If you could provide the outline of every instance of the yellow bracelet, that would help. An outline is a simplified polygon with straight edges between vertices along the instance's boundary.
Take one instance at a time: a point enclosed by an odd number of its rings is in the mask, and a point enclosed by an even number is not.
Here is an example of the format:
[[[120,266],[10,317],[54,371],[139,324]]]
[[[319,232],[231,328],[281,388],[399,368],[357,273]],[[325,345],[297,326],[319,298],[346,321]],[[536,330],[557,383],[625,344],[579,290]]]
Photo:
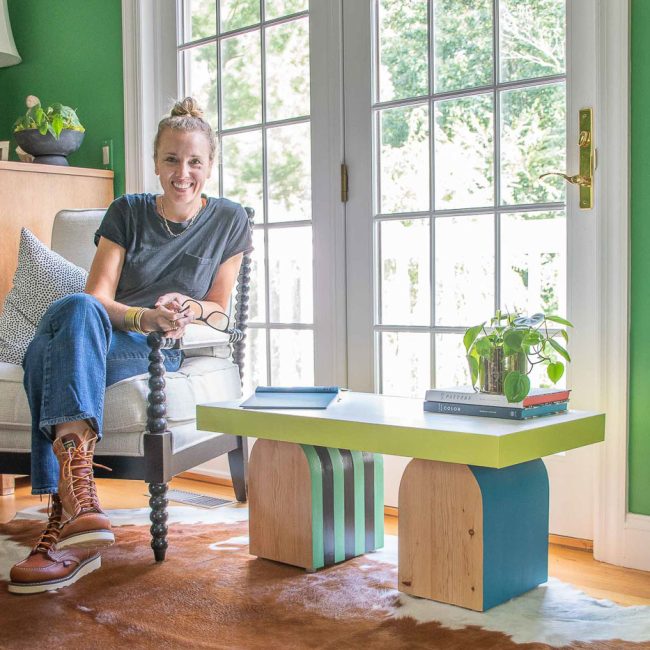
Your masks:
[[[147,334],[141,327],[141,321],[142,315],[147,309],[143,307],[129,307],[124,314],[124,327],[126,331],[132,331],[143,334]]]
[[[148,332],[146,332],[142,329],[141,324],[142,315],[146,312],[147,308],[139,308],[138,312],[136,314],[134,319],[135,321],[135,331],[142,334],[146,334]]]

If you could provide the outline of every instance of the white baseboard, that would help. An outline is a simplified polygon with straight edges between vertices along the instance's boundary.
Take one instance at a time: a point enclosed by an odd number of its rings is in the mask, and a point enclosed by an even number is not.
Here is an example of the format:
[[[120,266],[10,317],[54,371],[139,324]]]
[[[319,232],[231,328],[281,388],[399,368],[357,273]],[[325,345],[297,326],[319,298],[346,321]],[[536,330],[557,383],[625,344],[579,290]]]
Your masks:
[[[623,554],[620,563],[622,566],[646,571],[650,571],[650,516],[629,513],[626,517],[624,532]]]
[[[204,476],[207,478],[218,479],[220,482],[223,481],[231,482],[231,476],[229,471],[225,471],[213,469],[205,468],[194,468],[189,473],[195,476],[199,475]]]

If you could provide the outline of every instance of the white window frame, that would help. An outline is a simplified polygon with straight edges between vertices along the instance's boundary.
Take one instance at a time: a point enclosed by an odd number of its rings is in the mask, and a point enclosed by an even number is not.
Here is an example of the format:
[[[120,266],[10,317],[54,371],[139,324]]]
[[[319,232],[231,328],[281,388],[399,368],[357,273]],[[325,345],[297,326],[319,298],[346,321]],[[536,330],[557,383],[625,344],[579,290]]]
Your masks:
[[[614,2],[599,0],[598,23],[600,73],[598,84],[602,114],[598,121],[599,174],[610,179],[611,192],[607,195],[596,186],[595,195],[603,208],[601,273],[603,331],[597,370],[603,379],[601,403],[607,414],[607,436],[599,451],[600,473],[597,504],[595,558],[615,564],[650,570],[650,517],[630,514],[627,510],[629,267],[629,0]],[[354,274],[355,242],[346,233],[345,209],[339,198],[339,167],[343,156],[341,7],[344,0],[311,0],[311,27],[317,22],[324,28],[310,31],[313,53],[322,53],[311,60],[311,72],[316,83],[312,83],[312,123],[321,127],[312,143],[313,208],[315,287],[314,313],[316,350],[315,366],[317,383],[337,383],[344,387],[348,381],[346,349],[363,341],[346,341],[347,320],[355,317],[355,305],[347,305],[347,278]],[[122,0],[124,67],[126,179],[127,192],[151,190],[153,174],[151,150],[157,119],[164,114],[177,89],[175,54],[175,1]],[[350,201],[355,199],[354,186],[369,181],[370,170],[350,170]],[[355,269],[363,275],[367,274],[372,288],[372,269]],[[348,124],[348,135],[353,137],[356,125]],[[351,64],[355,67],[368,64],[360,60]]]

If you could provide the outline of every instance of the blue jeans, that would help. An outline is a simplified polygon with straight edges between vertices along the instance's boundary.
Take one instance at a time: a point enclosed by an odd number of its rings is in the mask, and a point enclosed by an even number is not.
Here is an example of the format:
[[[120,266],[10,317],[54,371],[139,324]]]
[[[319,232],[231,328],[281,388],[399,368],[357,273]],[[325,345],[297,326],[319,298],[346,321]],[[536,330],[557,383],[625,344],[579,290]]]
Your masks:
[[[106,310],[94,297],[81,293],[67,296],[53,303],[42,319],[23,360],[24,382],[32,418],[31,476],[33,494],[55,494],[58,488],[59,466],[53,451],[54,425],[77,420],[87,420],[101,440],[105,388],[123,379],[148,372],[148,349],[145,336],[136,333],[113,330]],[[177,371],[182,362],[182,352],[178,350],[163,350],[167,371]]]

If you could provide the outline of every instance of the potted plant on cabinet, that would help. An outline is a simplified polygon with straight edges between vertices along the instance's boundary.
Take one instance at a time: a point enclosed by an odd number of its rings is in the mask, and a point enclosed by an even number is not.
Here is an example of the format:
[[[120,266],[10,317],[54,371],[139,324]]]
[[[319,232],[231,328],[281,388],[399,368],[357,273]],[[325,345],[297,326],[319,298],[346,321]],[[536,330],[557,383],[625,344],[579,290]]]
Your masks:
[[[521,314],[503,314],[498,310],[487,328],[485,322],[467,329],[463,339],[470,371],[472,384],[476,389],[477,381],[481,392],[504,394],[510,403],[522,401],[530,392],[531,386],[529,375],[535,365],[542,364],[546,366],[546,373],[551,382],[557,383],[563,375],[565,367],[562,359],[568,363],[571,359],[564,345],[568,340],[567,327],[574,327],[569,321],[558,316],[538,313],[529,317]],[[560,359],[552,357],[554,351]]]
[[[78,149],[83,141],[85,130],[79,120],[75,110],[68,106],[56,103],[44,108],[37,97],[31,95],[26,98],[27,112],[14,123],[14,136],[19,146],[26,152],[34,156],[34,162],[43,164],[68,165],[67,156]]]

